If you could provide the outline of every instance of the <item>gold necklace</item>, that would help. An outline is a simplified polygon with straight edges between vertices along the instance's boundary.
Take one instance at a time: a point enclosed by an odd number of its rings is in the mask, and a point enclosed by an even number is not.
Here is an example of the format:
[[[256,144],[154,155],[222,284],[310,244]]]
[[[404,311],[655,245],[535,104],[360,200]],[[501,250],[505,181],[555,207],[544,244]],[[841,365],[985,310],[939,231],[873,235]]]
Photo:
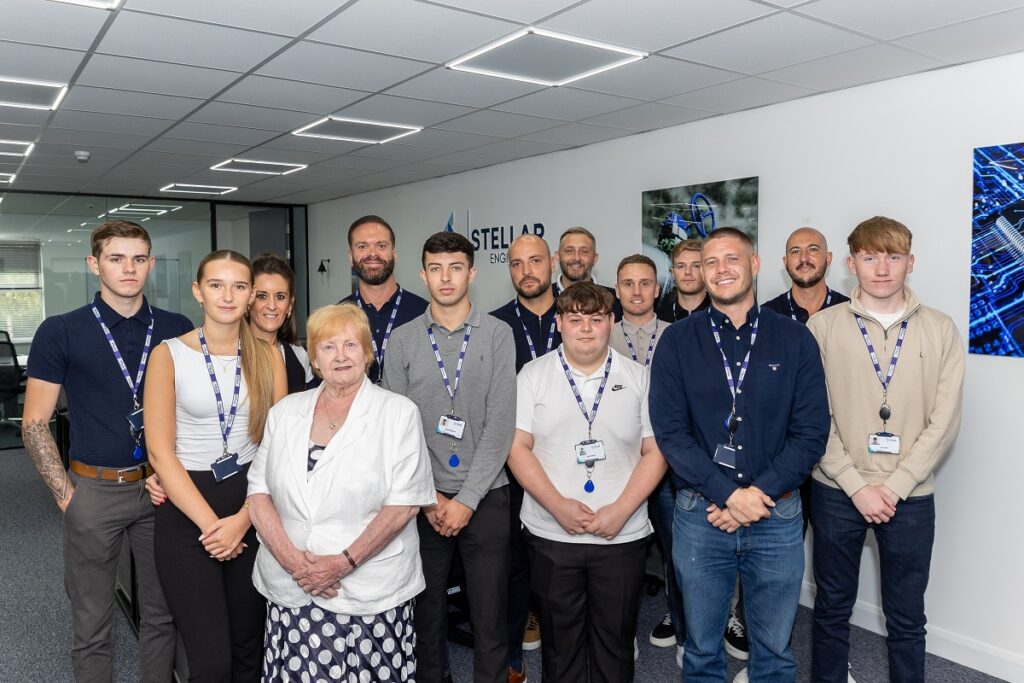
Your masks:
[[[324,413],[328,421],[330,430],[333,431],[336,429],[337,425],[331,418],[327,406],[326,394],[322,394],[324,410]]]

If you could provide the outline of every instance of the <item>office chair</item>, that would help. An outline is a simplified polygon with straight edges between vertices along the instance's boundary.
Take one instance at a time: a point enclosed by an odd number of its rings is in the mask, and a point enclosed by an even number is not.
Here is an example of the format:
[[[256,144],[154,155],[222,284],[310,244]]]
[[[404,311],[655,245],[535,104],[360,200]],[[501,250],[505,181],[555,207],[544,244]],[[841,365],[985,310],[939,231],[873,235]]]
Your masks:
[[[8,424],[20,428],[21,416],[11,417],[7,415],[7,404],[12,401],[16,404],[17,398],[25,392],[25,385],[23,381],[23,371],[18,361],[15,347],[6,331],[0,330],[0,425]]]

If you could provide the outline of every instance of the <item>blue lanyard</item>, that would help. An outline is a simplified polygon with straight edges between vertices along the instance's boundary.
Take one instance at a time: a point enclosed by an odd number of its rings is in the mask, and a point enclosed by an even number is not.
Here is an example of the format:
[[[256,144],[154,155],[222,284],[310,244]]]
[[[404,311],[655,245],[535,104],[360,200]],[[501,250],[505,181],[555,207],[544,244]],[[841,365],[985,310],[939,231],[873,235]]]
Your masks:
[[[91,309],[100,325],[110,347],[132,394],[133,410],[138,410],[140,406],[138,399],[138,391],[143,378],[150,350],[155,321],[155,317],[151,307],[149,307],[150,321],[136,378],[133,382],[125,362],[109,329],[105,324],[97,307],[92,303]]]
[[[557,353],[570,387],[581,411],[588,424],[588,439],[591,438],[592,427],[596,417],[610,373],[612,361],[612,355],[610,350],[605,364],[603,377],[595,398],[593,405],[589,413],[587,410],[578,387],[573,378],[571,370],[566,361],[561,348],[559,348]]]
[[[527,340],[532,360],[538,357],[533,339],[529,330],[523,320],[519,303],[517,298],[514,306],[516,314],[519,320]],[[553,316],[548,335],[544,353],[546,354],[552,350],[556,327],[556,322]]]
[[[759,321],[759,316],[754,322],[751,331],[751,335],[750,346],[742,362],[740,371],[736,380],[734,380],[730,366],[722,345],[720,335],[716,324],[709,312],[709,318],[714,338],[721,355],[727,380],[732,398],[732,407],[731,412],[735,416],[737,396],[741,389],[748,369],[751,352],[754,346],[756,339]]]
[[[883,404],[887,396],[888,387],[893,376],[901,351],[909,321],[909,318],[903,320],[887,373],[883,375],[876,352],[871,341],[861,316],[857,314],[854,314],[857,323],[861,331],[877,376],[882,386],[883,392]]]
[[[228,452],[228,440],[237,411],[238,402],[240,394],[241,372],[241,339],[238,340],[233,395],[229,415],[225,416],[224,405],[221,392],[204,334],[202,325],[198,330],[198,336],[217,403],[218,415],[222,436],[225,456]]]
[[[467,322],[463,341],[458,358],[454,379],[454,382],[450,381],[444,362],[441,356],[440,351],[432,331],[432,325],[427,327],[427,334],[439,368],[440,373],[446,389],[451,399],[452,411],[454,413],[455,398],[458,388],[465,356],[470,338],[472,328]]]
[[[657,317],[654,331],[651,336],[644,364],[644,368],[650,365],[655,347],[659,325]],[[620,321],[620,327],[633,360],[640,363],[634,347],[625,329],[624,321]]]
[[[383,371],[383,363],[387,345],[392,332],[401,301],[404,290],[399,285],[397,293],[397,296],[390,315],[389,321],[386,327],[382,343],[379,350],[375,339],[371,334],[371,342],[375,359],[381,372]],[[357,287],[355,302],[361,308],[365,308]]]
[[[799,322],[795,306],[792,297],[791,290],[787,290],[786,294],[791,314],[792,319]],[[823,304],[822,309],[828,308],[831,304],[832,296],[833,292],[830,288],[826,287],[827,294]]]

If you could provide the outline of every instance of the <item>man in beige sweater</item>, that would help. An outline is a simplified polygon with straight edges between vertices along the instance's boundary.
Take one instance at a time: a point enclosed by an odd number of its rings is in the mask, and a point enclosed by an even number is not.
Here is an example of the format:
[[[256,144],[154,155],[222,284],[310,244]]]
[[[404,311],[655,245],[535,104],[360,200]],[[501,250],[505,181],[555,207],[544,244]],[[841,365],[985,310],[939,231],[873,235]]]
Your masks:
[[[874,217],[859,224],[849,236],[848,267],[858,282],[849,303],[829,308],[810,319],[807,325],[820,346],[828,386],[832,426],[826,452],[813,473],[812,512],[814,577],[817,585],[813,622],[812,681],[834,682],[848,681],[849,620],[857,594],[860,561],[867,530],[874,530],[880,557],[882,605],[886,621],[890,680],[899,683],[924,681],[925,641],[924,595],[928,580],[934,533],[934,469],[950,448],[959,430],[965,347],[950,317],[921,303],[904,281],[914,268],[910,231],[902,224],[886,217]]]

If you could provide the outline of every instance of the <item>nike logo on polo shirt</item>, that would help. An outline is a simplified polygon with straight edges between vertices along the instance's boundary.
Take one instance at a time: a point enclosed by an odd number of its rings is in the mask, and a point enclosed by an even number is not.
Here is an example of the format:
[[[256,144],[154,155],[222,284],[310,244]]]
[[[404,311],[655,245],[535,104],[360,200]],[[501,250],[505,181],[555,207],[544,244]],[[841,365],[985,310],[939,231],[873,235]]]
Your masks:
[[[619,384],[615,384],[611,389],[611,391],[618,391],[624,388],[624,385]]]

